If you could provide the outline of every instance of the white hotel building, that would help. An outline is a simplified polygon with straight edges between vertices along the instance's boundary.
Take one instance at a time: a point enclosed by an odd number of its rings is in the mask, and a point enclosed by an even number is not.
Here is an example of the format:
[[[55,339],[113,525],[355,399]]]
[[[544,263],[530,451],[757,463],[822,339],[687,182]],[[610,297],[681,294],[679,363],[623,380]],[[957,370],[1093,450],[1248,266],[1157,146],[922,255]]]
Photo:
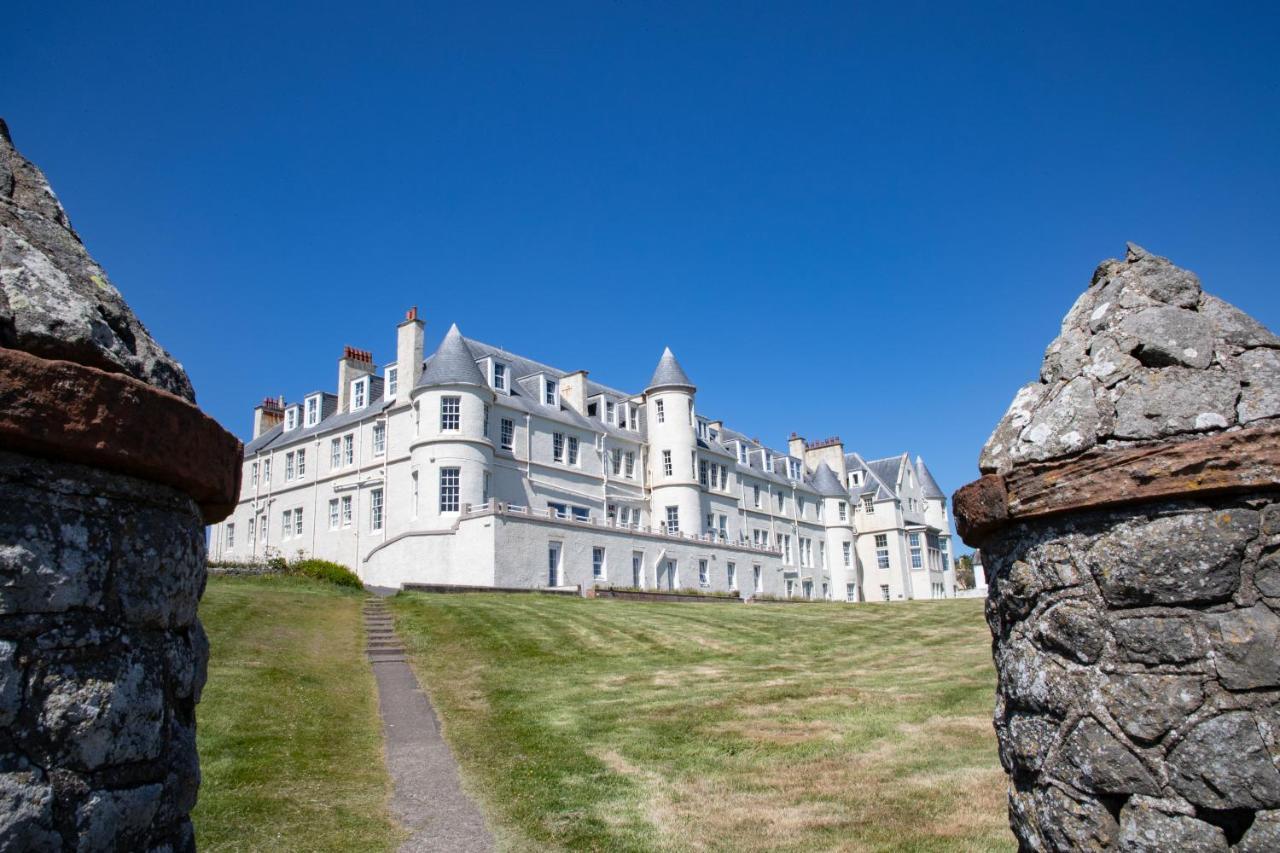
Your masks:
[[[377,371],[368,352],[347,348],[339,363],[337,394],[316,390],[294,405],[267,399],[254,411],[254,436],[245,449],[241,500],[234,513],[211,530],[210,559],[255,562],[270,556],[314,556],[349,565],[367,584],[394,587],[410,583],[532,588],[607,586],[706,590],[847,601],[952,597],[954,588],[946,498],[921,461],[904,455],[870,461],[845,451],[839,439],[808,443],[793,434],[783,453],[697,412],[695,387],[668,349],[641,393],[622,392],[589,379],[586,371],[561,371],[462,336],[455,325],[424,361],[424,325],[413,309],[398,327],[396,360]]]

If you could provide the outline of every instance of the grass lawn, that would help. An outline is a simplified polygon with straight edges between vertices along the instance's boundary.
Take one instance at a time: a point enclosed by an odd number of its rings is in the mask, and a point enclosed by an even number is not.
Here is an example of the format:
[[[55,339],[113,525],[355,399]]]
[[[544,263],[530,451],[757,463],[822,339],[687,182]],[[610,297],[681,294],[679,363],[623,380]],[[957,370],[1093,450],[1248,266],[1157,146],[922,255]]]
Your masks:
[[[661,604],[536,596],[400,594],[392,602],[400,630],[459,757],[467,783],[484,801],[505,848],[523,850],[562,848],[606,850],[1013,850],[1015,845],[1007,827],[1005,789],[991,724],[994,676],[980,599],[869,605],[765,605]]]
[[[362,650],[361,592],[299,578],[210,579],[199,611],[212,645],[208,682],[197,710],[197,736],[203,779],[193,819],[200,851],[382,851],[394,849],[402,836],[388,814],[389,780],[384,766],[375,682]]]

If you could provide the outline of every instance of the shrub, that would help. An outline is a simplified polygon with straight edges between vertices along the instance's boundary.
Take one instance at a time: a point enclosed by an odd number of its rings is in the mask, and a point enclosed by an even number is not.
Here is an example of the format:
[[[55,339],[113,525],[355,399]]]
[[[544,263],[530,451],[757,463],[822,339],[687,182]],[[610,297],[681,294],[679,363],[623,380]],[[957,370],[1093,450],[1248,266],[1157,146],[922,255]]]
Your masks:
[[[300,575],[317,580],[325,581],[336,585],[358,589],[363,589],[363,583],[351,570],[341,564],[319,559],[306,559],[296,561],[288,565],[287,572]]]

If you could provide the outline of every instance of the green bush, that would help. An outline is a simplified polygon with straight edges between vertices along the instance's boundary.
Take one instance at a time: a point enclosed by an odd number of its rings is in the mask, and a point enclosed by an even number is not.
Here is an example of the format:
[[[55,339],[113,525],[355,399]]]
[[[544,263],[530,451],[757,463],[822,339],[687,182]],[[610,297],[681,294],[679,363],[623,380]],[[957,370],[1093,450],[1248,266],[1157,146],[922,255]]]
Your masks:
[[[305,559],[292,562],[288,567],[289,573],[301,575],[310,578],[357,589],[363,589],[363,583],[351,570],[341,564],[319,559]]]

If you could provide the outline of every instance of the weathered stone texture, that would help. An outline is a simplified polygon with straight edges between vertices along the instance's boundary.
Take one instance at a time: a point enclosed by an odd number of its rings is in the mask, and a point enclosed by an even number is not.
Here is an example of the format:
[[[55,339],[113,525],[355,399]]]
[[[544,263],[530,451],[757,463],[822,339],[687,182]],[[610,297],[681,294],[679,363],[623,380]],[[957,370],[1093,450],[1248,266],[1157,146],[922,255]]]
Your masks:
[[[1280,850],[1280,427],[1280,340],[1247,315],[1202,291],[1196,276],[1131,245],[1127,260],[1103,263],[1046,352],[1039,382],[1021,388],[981,455],[982,477],[956,496],[957,523],[969,543],[981,546],[989,577],[988,618],[998,678],[995,724],[1002,764],[1010,774],[1010,824],[1024,850],[1241,851]]]
[[[204,581],[203,521],[193,500],[167,488],[78,466],[0,452],[0,543],[0,621],[0,722],[5,726],[0,757],[0,850],[148,849],[165,844],[190,850],[189,810],[194,803],[199,774],[194,738],[194,708],[205,678],[208,644],[195,612]]]
[[[194,402],[194,391],[181,365],[155,342],[99,266],[87,252],[41,170],[15,150],[4,122],[0,119],[0,346],[19,349],[50,359],[62,359],[126,374]]]

